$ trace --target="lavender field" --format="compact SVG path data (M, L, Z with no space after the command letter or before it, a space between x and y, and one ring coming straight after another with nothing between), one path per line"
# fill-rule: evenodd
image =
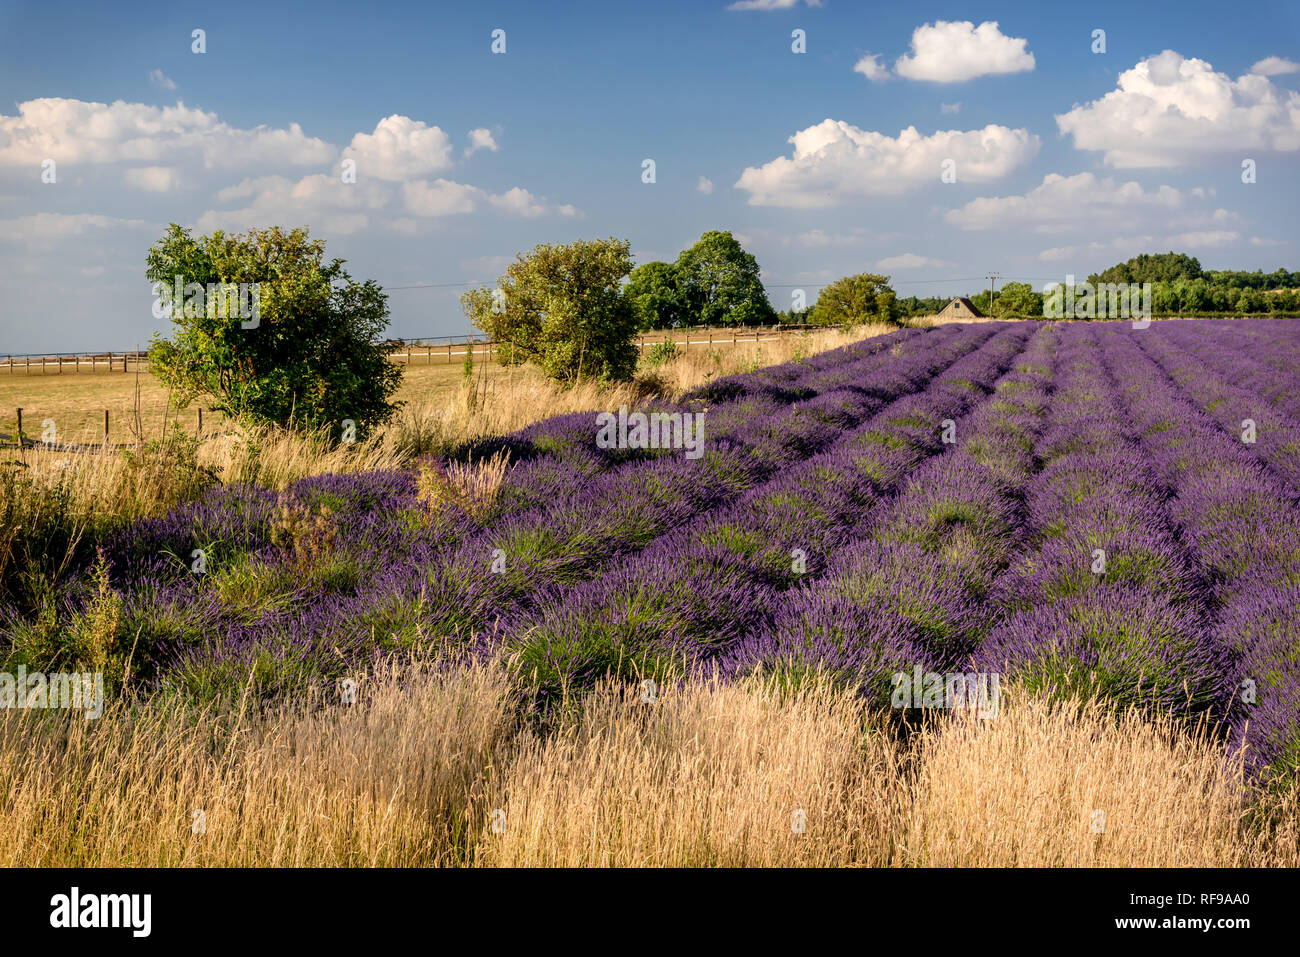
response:
M5 612L9 665L45 670L71 658L99 656L112 695L127 685L208 701L251 693L267 701L335 687L388 656L435 649L506 661L519 682L516 706L531 714L610 675L663 682L694 668L735 679L760 670L796 677L821 668L858 689L875 708L890 709L890 676L898 672L981 672L1048 695L1080 695L1176 717L1210 717L1257 777L1293 776L1300 757L1300 344L1300 321L1054 324L996 323L905 329L796 362L717 380L658 412L703 413L704 454L693 459L678 449L598 448L593 414L556 417L464 454L470 468L428 461L418 469L306 479L279 494L251 485L219 486L164 516L118 529L43 613ZM498 483L466 491L462 481L491 456L508 463Z

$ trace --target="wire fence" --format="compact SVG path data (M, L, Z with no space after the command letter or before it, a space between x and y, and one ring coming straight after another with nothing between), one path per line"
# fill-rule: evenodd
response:
M0 358L0 375L94 374L148 372L149 352L136 350L124 352L75 352L9 353ZM787 324L776 326L748 327L686 327L648 332L639 335L634 341L639 349L649 348L669 340L686 350L696 346L713 347L717 345L753 343L832 328L825 326ZM390 360L407 365L428 365L454 362L471 349L476 357L483 356L490 360L510 345L474 335L391 338L381 343L388 349Z

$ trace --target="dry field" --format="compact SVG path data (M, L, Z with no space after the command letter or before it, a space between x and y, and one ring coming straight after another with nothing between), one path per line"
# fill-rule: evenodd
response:
M509 677L492 666L388 668L363 682L356 704L254 715L250 709L198 714L154 700L136 709L116 703L96 722L68 712L0 712L0 828L24 839L5 842L5 866L1074 866L1297 866L1300 862L1300 819L1294 792L1251 807L1240 772L1200 730L1092 705L1066 709L1011 693L997 722L959 717L925 724L904 741L843 691L815 681L792 691L756 678L732 684L702 677L668 688L648 704L634 685L609 683L588 694L563 725L540 737L512 717ZM1104 835L1091 827L1099 809L1108 815Z

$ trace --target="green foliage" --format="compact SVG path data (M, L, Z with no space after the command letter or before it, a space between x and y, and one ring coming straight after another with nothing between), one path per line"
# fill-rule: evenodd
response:
M631 303L637 318L638 328L643 331L689 324L690 320L685 294L681 286L677 269L673 264L659 261L653 261L636 267L631 271L629 282L624 288L623 294Z
M1043 318L1043 294L1034 291L1031 284L1011 281L1006 283L994 298L993 315L997 317Z
M632 270L629 241L611 238L560 245L538 244L530 254L520 254L498 281L499 295L486 288L471 290L460 297L463 309L473 324L502 346L498 354L505 365L533 361L549 376L566 384L590 378L605 382L631 380L639 357L633 340L637 330L637 317L631 301L623 295L620 284Z
M1094 283L1136 283L1198 279L1202 274L1201 266L1197 258L1184 254L1179 254L1171 252L1164 254L1141 254L1090 277L1088 281Z
M652 367L657 367L677 357L679 351L675 343L671 340L657 343L648 350L645 358L648 365Z
M745 252L729 231L708 231L689 249L681 252L676 263L678 282L683 293L688 314L702 324L713 326L735 326L768 324L774 322L775 314L760 280L760 271L755 256Z
M228 235L220 231L195 239L188 230L173 223L148 252L146 273L160 302L169 307L175 332L172 339L155 336L151 344L151 368L163 383L176 389L183 405L200 395L212 396L217 410L265 423L330 429L338 437L343 419L353 420L359 438L390 417L397 407L388 401L402 377L376 342L387 325L387 297L374 281L356 282L343 268L343 260L324 261L324 241L309 239L307 229L253 229L246 235ZM225 297L239 284L257 284L258 311L249 319ZM170 296L178 277L185 291L183 303Z
M900 314L894 291L888 285L889 277L867 273L842 278L823 288L809 316L809 322L816 325L840 325L867 322L897 323Z

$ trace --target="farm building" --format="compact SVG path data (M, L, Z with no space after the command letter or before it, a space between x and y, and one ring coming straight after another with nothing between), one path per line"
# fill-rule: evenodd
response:
M956 297L938 314L937 318L944 319L960 319L984 318L983 314L966 297Z

